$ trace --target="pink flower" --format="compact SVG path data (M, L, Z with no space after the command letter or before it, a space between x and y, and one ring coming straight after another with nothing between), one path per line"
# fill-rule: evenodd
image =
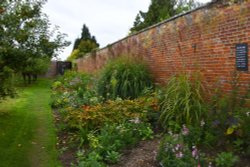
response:
M178 158L181 158L185 155L181 152L180 152L176 154L177 159Z
M183 124L182 133L184 136L185 136L189 134L189 129L184 125Z
M198 149L194 146L191 148L193 149L192 152L192 157L195 157L193 158L198 159L199 155L198 154Z
M195 145L194 147L193 145L192 150L193 148L192 153L192 157L195 157L193 158L198 159L198 150Z
M181 147L180 143L179 145L178 143L175 148L176 151L178 151Z

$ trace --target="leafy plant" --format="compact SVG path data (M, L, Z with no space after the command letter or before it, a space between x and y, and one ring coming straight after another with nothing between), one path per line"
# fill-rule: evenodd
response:
M119 160L121 156L122 155L115 151L107 151L107 156L106 154L105 160L109 162L110 163L117 163Z
M167 166L176 167L188 167L201 166L205 166L206 163L205 156L195 145L189 145L185 142L184 137L189 134L189 130L185 128L184 127L182 133L176 134L174 134L171 132L164 137L160 145L160 149L157 158L159 162L162 167L169 167Z
M215 157L215 162L217 167L230 167L234 166L237 161L239 161L239 158L236 156L232 154L234 153L230 152L223 152L219 154L218 154L216 158Z
M244 107L244 98L235 98L231 97L238 93L234 91L234 93L229 95L225 95L223 96L219 94L219 95L214 96L212 107L212 111L209 116L209 120L211 125L210 127L214 134L220 139L217 144L225 146L225 142L226 143L226 147L231 147L231 149L233 145L234 152L235 152L246 155L248 151L248 146L250 143L250 137L249 133L250 129L249 122L250 122L249 109L246 107Z
M103 162L110 163L117 163L121 155L120 152L121 150L130 146L132 146L139 142L141 140L152 139L153 135L153 132L149 124L141 122L134 122L134 120L131 121L118 124L106 124L99 130L101 131L93 131L88 134L89 148L89 150L86 155L82 155L80 159L79 157L80 163L78 164L82 164L86 165L91 159L91 163L99 163ZM93 158L93 154L94 156L95 154L94 159Z
M69 107L62 111L61 111L64 116L64 120L70 128L85 128L89 130L93 130L98 129L106 123L121 123L127 120L135 119L139 119L140 121L144 121L148 120L148 113L153 112L157 112L155 106L155 100L145 100L143 97L142 99L132 100L124 100L118 99L114 101L108 101L104 103L93 106L84 105L78 108Z
M127 56L122 56L110 62L104 69L99 80L98 85L98 93L106 99L114 99L118 97L124 99L128 98L133 99L139 97L142 92L145 89L153 86L151 79L151 78L147 69L146 66L141 60L133 59Z
M105 163L100 162L102 161L102 158L98 153L94 152L90 152L92 153L88 154L85 158L83 154L79 157L77 157L81 159L78 163L77 167L103 167L107 166L103 164Z
M94 82L93 78L90 76L91 75L78 73L74 71L67 71L64 75L58 78L52 85L52 104L51 102L52 107L57 108L62 108L66 106L77 107L84 104L88 105L92 105L96 104L101 101L101 97L98 96L93 84Z
M16 92L15 88L14 87L14 83L13 79L14 77L13 72L15 72L11 69L7 67L2 68L1 66L0 68L0 103L1 101L1 100L8 96L10 97L14 97L14 96Z
M140 122L133 122L129 121L131 122L127 122L120 124L107 125L102 128L100 134L99 138L102 144L100 145L109 146L107 145L112 145L112 150L116 150L117 151L121 149L125 146L132 145L136 143L139 139L145 140L152 139L153 137L153 132L150 125L146 123Z
M200 121L205 118L206 112L206 108L202 96L203 87L200 80L198 76L192 76L192 80L189 75L178 75L180 76L175 76L170 79L167 85L160 105L161 109L160 121L163 127L166 128L169 126L169 121L173 121L180 125L184 124L189 125L194 124L199 125Z

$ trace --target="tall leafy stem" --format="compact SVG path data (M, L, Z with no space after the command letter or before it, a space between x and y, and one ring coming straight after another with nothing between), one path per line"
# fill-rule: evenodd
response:
M200 79L199 75L195 74L195 75L180 74L182 75L174 76L172 77L167 84L165 91L164 89L164 94L160 104L161 110L160 122L164 128L168 128L169 124L172 122L178 123L179 125L184 124L190 125L191 124L199 124L201 120L205 118L206 112L206 108L204 104L203 95L202 97L202 92L204 88Z

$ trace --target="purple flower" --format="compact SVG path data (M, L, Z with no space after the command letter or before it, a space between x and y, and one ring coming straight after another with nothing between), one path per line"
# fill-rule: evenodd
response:
M198 159L198 150L195 145L194 147L193 145L192 150L192 157L195 157L193 158Z
M220 124L220 121L218 120L214 120L212 123L213 126L216 127Z
M180 143L179 145L178 143L175 148L176 151L178 151L181 147Z

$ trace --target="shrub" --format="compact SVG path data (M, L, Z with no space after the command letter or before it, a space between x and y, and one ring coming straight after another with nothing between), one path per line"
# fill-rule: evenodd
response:
M160 104L161 112L160 121L165 129L169 126L169 122L173 121L180 125L184 124L189 125L194 124L199 125L201 120L204 119L206 112L206 108L204 104L201 91L202 92L203 88L201 82L198 77L193 76L192 81L188 75L178 75L180 76L175 76L170 79L163 93L163 97Z
M241 97L237 96L237 98L233 97L235 94L239 94L235 91L231 94L227 95L215 94L212 105L212 112L210 113L208 121L210 122L210 131L219 138L217 145L222 146L228 148L232 148L233 145L233 151L243 155L250 155L250 146L249 148L250 140L250 128L249 124L250 120L250 114L248 106L244 106L245 99Z
M65 121L69 126L71 128L75 128L79 129L79 127L91 130L96 129L98 129L104 125L104 123L121 123L127 120L133 119L137 119L141 121L150 119L149 118L147 113L155 112L157 113L154 99L146 100L143 98L135 100L124 100L118 99L114 101L110 101L110 100L104 103L100 104L100 103L94 106L83 105L81 108L75 108L69 107L62 111L65 116Z
M13 70L7 67L2 68L1 66L0 71L0 101L6 97L14 97L16 91L15 90L13 80Z
M90 76L91 75L78 73L74 71L67 71L63 76L59 77L57 81L55 81L52 85L52 107L57 108L62 108L67 106L76 107L80 106L81 105L88 105L97 104L101 99L97 94L96 90L95 90L93 82L94 82L92 77Z
M137 98L142 92L145 88L152 87L152 83L151 78L145 64L141 62L141 60L134 59L127 57L124 56L110 62L104 69L99 80L98 85L98 93L106 99L114 99L117 97L124 99L128 98L131 99Z

